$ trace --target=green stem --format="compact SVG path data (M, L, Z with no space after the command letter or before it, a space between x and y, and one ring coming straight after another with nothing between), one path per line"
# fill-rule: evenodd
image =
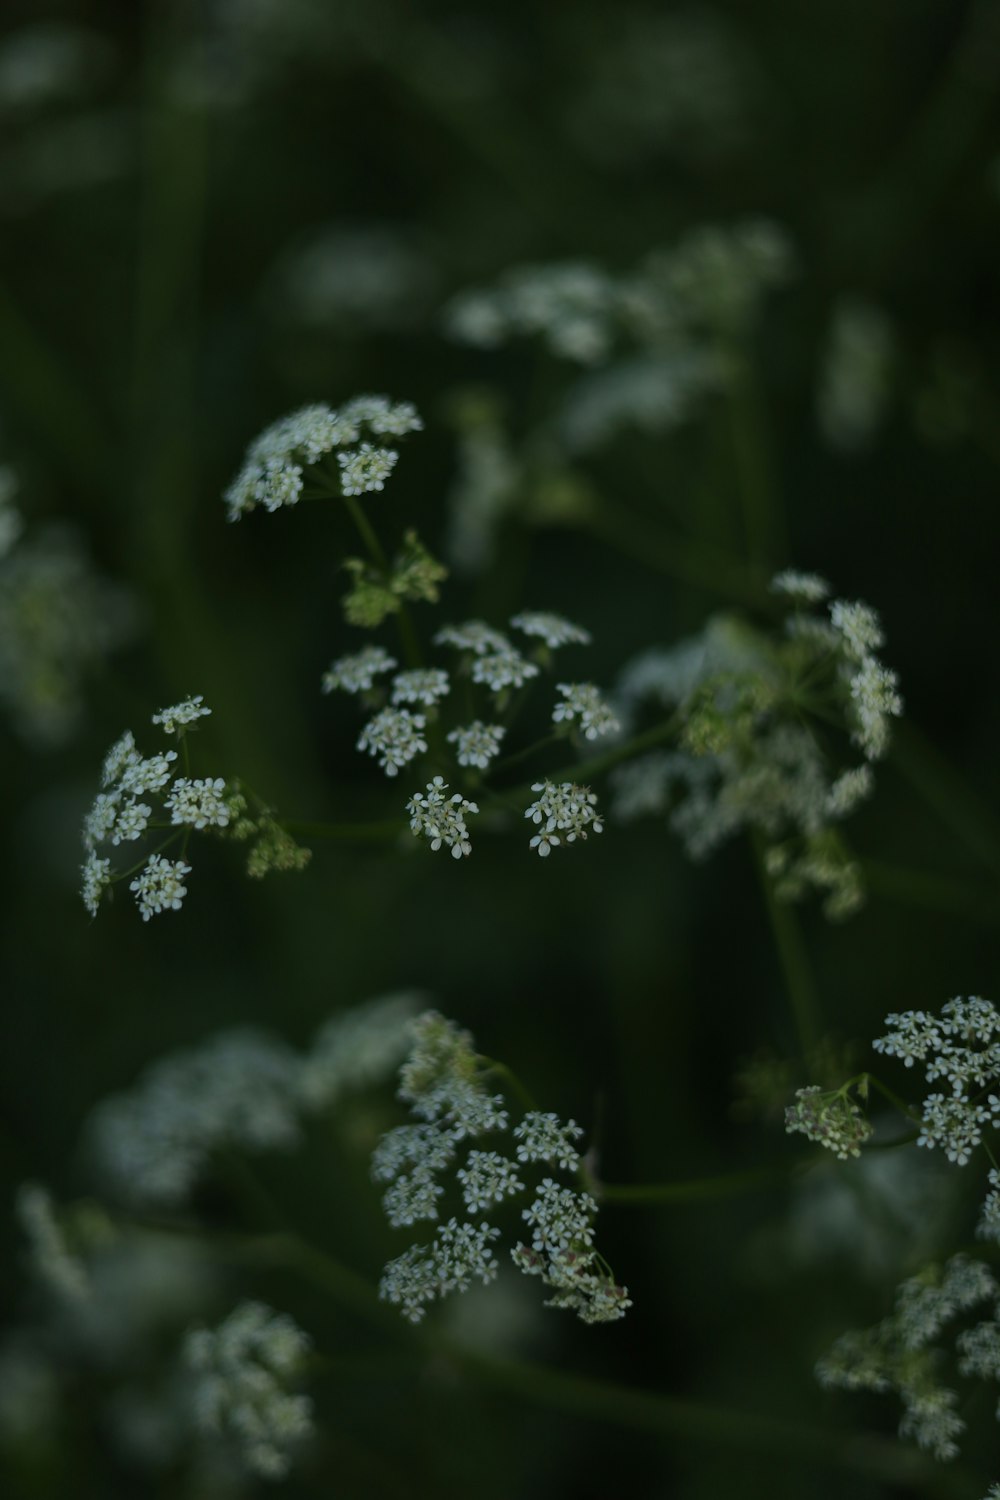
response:
M668 720L641 733L605 752L588 760L562 767L547 774L547 779L554 783L572 780L584 784L605 773L616 766L666 742L675 735L680 723L680 716L675 714ZM503 789L505 796L524 798L531 789L529 784L515 788Z
M510 1068L505 1064L485 1056L481 1056L480 1061L485 1064L488 1072L494 1074L505 1082L527 1111L535 1111L537 1106L530 1093Z
M712 1201L758 1190L786 1180L790 1173L803 1165L799 1162L787 1165L690 1180L657 1184L617 1185L592 1181L588 1190L601 1202L628 1204L662 1204Z
M322 838L340 842L380 842L397 838L408 826L401 820L365 823L331 823L319 821L281 819L281 826L294 835L309 838Z
M715 595L755 608L774 607L768 592L768 575L745 564L728 554L676 535L665 538L661 529L647 524L634 515L619 509L612 514L598 511L590 515L584 523L595 538L652 570Z
M957 914L990 926L1000 922L1000 891L988 895L979 885L930 872L913 870L881 861L867 859L861 862L866 888L877 896L922 908Z
M859 1074L859 1080L864 1080L867 1086L874 1089L878 1092L901 1113L907 1118L919 1125L924 1124L921 1115L909 1106L894 1092L873 1075L869 1073Z
M353 495L343 495L343 501L375 566L385 575L389 575L389 565L387 557L379 539L365 513Z
M494 763L490 769L490 773L494 774L506 770L546 748L565 739L563 734L556 732L544 736L518 751L511 754Z
M750 365L744 355L733 353L734 371L728 394L731 432L748 557L754 568L768 575L772 572L775 558L785 551L784 530L777 503L771 463L765 442L765 425L759 397Z
M891 762L919 795L986 865L1000 873L1000 824L991 806L984 805L959 774L909 720L905 720L897 727L893 740Z
M753 852L769 921L793 1014L800 1051L804 1059L815 1052L821 1036L819 1000L798 925L788 904L778 901L764 863L763 840L758 832L752 835Z

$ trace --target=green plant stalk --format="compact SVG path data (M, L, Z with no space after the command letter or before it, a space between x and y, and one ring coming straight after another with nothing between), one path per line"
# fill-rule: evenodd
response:
M755 862L769 922L792 1010L800 1051L805 1059L816 1050L821 1036L821 1016L819 999L798 925L789 906L778 900L764 863L762 837L755 832L751 839Z

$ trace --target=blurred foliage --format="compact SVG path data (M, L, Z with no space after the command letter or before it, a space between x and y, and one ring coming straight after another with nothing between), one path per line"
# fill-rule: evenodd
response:
M341 506L310 505L226 527L220 497L254 434L296 404L382 390L417 403L427 427L370 513L395 538L413 526L436 557L446 553L456 453L478 419L509 438L514 470L565 374L536 343L474 352L443 336L445 302L524 263L582 259L616 274L695 228L765 215L788 234L797 270L769 302L752 344L755 418L780 515L766 563L812 568L881 610L908 717L852 837L873 886L867 909L843 928L796 909L831 1043L864 1058L886 1012L996 989L995 639L1000 367L1000 11L987 0L575 6L276 0L166 0L123 8L98 0L6 0L0 46L0 459L15 471L27 528L71 522L98 574L134 597L133 636L84 680L85 717L60 745L25 745L12 718L0 738L5 795L0 1152L8 1201L28 1178L71 1200L92 1190L78 1143L87 1111L162 1053L234 1024L260 1024L299 1046L327 1016L384 990L424 989L551 1107L586 1124L609 1183L667 1182L796 1162L763 1095L805 1084L757 875L744 842L693 868L659 826L612 828L572 859L530 860L522 843L485 842L472 862L320 842L305 873L242 881L229 849L202 856L185 911L144 926L124 899L90 923L78 902L78 833L108 744L159 706L202 692L215 712L201 734L219 774L239 774L290 817L359 822L385 817L385 780L353 751L354 717L318 693L322 671L352 640L340 617L344 557L356 544ZM892 1403L824 1395L810 1378L814 1362L843 1328L877 1321L917 1256L944 1255L971 1235L972 1200L926 1171L908 1194L833 1163L720 1201L606 1205L601 1242L636 1303L624 1322L591 1330L488 1289L440 1315L470 1359L418 1348L284 1271L217 1266L219 1309L253 1294L295 1314L328 1364L313 1384L320 1437L286 1494L684 1497L980 1496L997 1473L989 1410L978 1410L959 1472L884 1460L849 1436L860 1425L895 1439ZM691 420L666 432L627 433L573 462L536 450L516 510L501 516L488 566L446 581L442 618L499 618L520 606L561 610L593 632L592 677L606 683L637 650L677 640L741 598L711 558L740 555L739 446L725 401L710 397ZM384 1088L339 1133L258 1170L299 1230L373 1285L392 1246L366 1175L365 1150L398 1117ZM108 1444L108 1370L80 1366L50 1438L7 1455L16 1497L220 1494ZM891 370L876 429L839 448L816 417L831 320L845 299L876 308L893 335ZM727 1433L682 1412L665 1424L627 1391L654 1392L744 1414ZM19 1230L2 1216L4 1302L17 1323L27 1307ZM222 1187L205 1208L222 1228L241 1224L240 1195ZM615 1387L604 1399L545 1383L550 1369ZM530 1373L476 1366L481 1353L532 1361Z

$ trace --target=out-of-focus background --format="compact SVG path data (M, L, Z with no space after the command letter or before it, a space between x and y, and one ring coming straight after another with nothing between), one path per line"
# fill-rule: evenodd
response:
M78 900L79 832L108 744L161 706L201 692L214 711L198 735L206 773L243 776L287 817L350 822L399 816L382 774L354 753L351 705L319 695L322 670L356 642L339 614L343 556L358 549L339 506L313 504L227 525L221 495L257 431L295 406L376 391L415 401L426 423L369 513L390 538L412 525L451 568L441 617L503 619L519 606L560 610L594 634L585 675L605 684L641 649L682 639L718 611L753 607L767 565L812 568L881 610L908 724L850 838L873 875L866 909L843 925L798 912L831 1037L867 1065L885 1013L997 990L990 813L995 793L1000 189L1000 11L983 0L562 5L227 0L123 6L5 0L0 48L0 483L24 526L0 563L0 749L4 794L0 1165L6 1202L24 1180L43 1180L62 1201L93 1191L79 1140L88 1111L165 1052L248 1022L301 1047L326 1017L374 994L417 987L515 1069L539 1101L587 1126L609 1182L653 1182L781 1164L806 1148L782 1137L779 1108L800 1084L786 1000L753 862L741 840L696 867L660 824L613 828L572 857L528 859L521 838L483 840L471 861L317 841L309 870L249 883L232 848L201 850L184 911L142 924L124 891L91 922ZM229 1271L210 1308L253 1294L293 1311L330 1363L313 1385L320 1438L286 1485L289 1496L678 1497L982 1495L997 1431L983 1398L951 1488L835 1467L836 1434L895 1431L894 1402L824 1395L810 1377L815 1360L842 1329L878 1320L902 1275L970 1239L975 1191L906 1159L851 1177L835 1165L722 1202L605 1208L600 1243L636 1302L624 1322L592 1329L548 1312L512 1278L436 1314L477 1347L826 1432L828 1445L754 1447L567 1411L428 1362L393 1366L393 1344L290 1277ZM787 239L789 269L746 331L759 469L777 506L766 551L734 579L714 564L741 551L736 440L711 389L675 413L622 357L620 379L639 378L645 418L587 440L593 372L530 339L476 349L448 332L448 303L523 266L572 261L620 277L700 231L765 219ZM194 1470L140 1420L162 1350L153 1340L121 1365L68 1353L58 1400L0 1408L11 1496L190 1496L253 1490ZM364 1149L399 1117L386 1086L329 1138L259 1168L302 1227L371 1283L398 1248L365 1175ZM1 1214L2 1291L13 1329L33 1314L19 1230ZM769 1062L780 1083L771 1113L747 1100L746 1073Z

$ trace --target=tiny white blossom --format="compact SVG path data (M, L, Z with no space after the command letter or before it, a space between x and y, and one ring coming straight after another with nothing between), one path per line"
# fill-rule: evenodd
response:
M516 1152L519 1163L540 1162L558 1166L564 1170L575 1170L581 1158L572 1141L582 1136L583 1132L572 1119L563 1124L556 1114L529 1111L512 1133L519 1143Z
M436 776L427 786L424 794L415 793L407 804L411 830L418 837L427 837L433 852L444 846L449 848L455 859L471 854L471 845L465 820L467 814L479 813L478 804L464 799L459 793L446 798L447 785L441 776Z
M829 597L831 586L825 579L816 574L788 569L777 574L771 581L770 588L774 592L786 595L795 600L806 603L819 603Z
M407 709L385 708L365 725L357 742L357 749L379 757L379 763L389 777L397 776L399 770L418 755L427 751L427 743L422 734L427 720L423 715L410 713Z
M441 669L415 669L399 673L393 680L392 685L391 700L393 704L416 703L431 707L450 692L450 682L447 672Z
M111 793L98 793L84 821L83 836L84 847L91 851L97 845L112 836L121 799L118 791Z
M133 841L141 837L147 828L152 811L150 806L134 799L119 810L116 822L111 837L112 844L116 846L125 841Z
M524 1189L524 1185L517 1176L515 1164L498 1152L471 1150L465 1167L456 1173L457 1180L461 1183L465 1205L470 1213L483 1211Z
M785 1114L785 1129L787 1133L802 1133L808 1139L828 1149L841 1161L860 1157L860 1147L873 1135L873 1129L853 1099L843 1092L824 1092L817 1085L797 1090L795 1104L787 1108Z
M422 430L423 423L412 403L406 401L393 403L383 395L356 396L342 407L342 417L354 424L367 425L374 434L402 436L408 433Z
M490 654L479 655L473 664L472 678L474 682L486 685L493 691L498 693L510 688L520 688L529 680L540 675L538 666L522 657L513 647Z
M171 822L175 825L184 825L200 829L210 826L227 828L231 817L231 810L225 799L226 783L222 778L208 779L177 778L173 783L169 797L165 799L164 806L171 810Z
M601 833L604 825L596 812L597 797L587 789L567 782L557 785L546 781L533 784L532 790L541 794L526 810L524 815L541 829L530 841L529 848L537 848L541 856L547 856L553 846L573 842L578 838L586 838L589 832Z
M247 1302L239 1305L217 1329L196 1328L185 1337L184 1356L193 1376L192 1398L197 1426L207 1434L225 1435L234 1440L248 1469L267 1479L279 1479L287 1475L295 1448L312 1431L312 1403L307 1396L290 1393L288 1387L302 1372L309 1349L309 1339L287 1315L278 1315L263 1303Z
M870 606L859 601L836 600L829 606L831 622L842 638L847 654L860 662L885 643L885 637L877 611Z
M81 869L82 880L81 895L84 905L91 916L96 916L100 901L104 891L111 884L110 860L98 858L92 851Z
M191 872L191 867L181 860L170 861L157 854L151 857L143 870L130 884L129 889L135 893L140 912L144 921L166 910L179 910L188 889L182 884L183 878Z
M961 1166L967 1164L973 1149L982 1142L982 1125L991 1122L991 1110L960 1096L947 1097L940 1094L931 1094L924 1100L920 1133L917 1144L924 1147L941 1147L950 1161Z
M490 760L498 754L506 731L504 727L496 725L488 725L476 719L470 725L452 730L447 736L447 741L457 746L456 758L459 765L468 767L473 766L483 769L487 768Z
M458 649L470 651L479 656L502 653L512 649L509 640L499 631L479 620L472 620L460 625L442 627L434 637L434 643L440 645L450 645Z
M850 678L849 687L859 725L852 736L868 759L880 759L888 749L890 731L889 718L901 716L903 709L903 700L898 691L899 679L896 673L882 666L874 657L867 656L862 659L858 672Z
M589 1249L593 1242L592 1220L597 1211L597 1204L590 1195L560 1186L549 1178L544 1178L538 1188L534 1202L522 1212L522 1217L533 1230L532 1247L537 1251L556 1251Z
M127 730L108 752L104 762L101 779L101 785L104 789L116 782L129 767L141 759L136 749L135 740L132 732Z
M546 646L553 650L568 644L590 644L591 638L590 633L555 613L525 611L511 618L510 624L527 635L541 638Z
M340 658L333 663L322 679L322 692L327 693L337 689L353 694L372 691L376 676L393 670L399 663L380 646L368 644L358 653Z
M177 752L171 750L132 762L126 767L121 777L120 786L122 792L136 796L161 790L174 774L170 764L177 760Z
M383 490L385 481L391 473L399 458L398 451L362 443L360 447L337 455L338 463L342 471L341 480L343 492L347 497Z
M152 716L151 722L155 725L161 725L166 733L170 734L193 723L198 719L210 715L212 710L204 706L204 696L199 694L179 704L162 710Z
M564 701L555 706L552 716L553 723L571 722L578 717L581 731L589 741L609 733L618 732L620 725L609 705L602 699L597 686L587 683L575 684L559 683L556 688L564 697Z

